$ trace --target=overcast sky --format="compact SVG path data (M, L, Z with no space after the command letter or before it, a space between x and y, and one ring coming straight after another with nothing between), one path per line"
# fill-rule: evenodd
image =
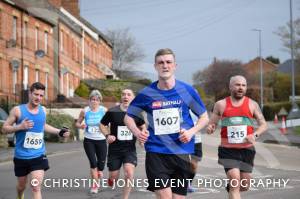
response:
M280 58L281 62L290 58L289 54L283 50L281 39L273 32L277 31L278 27L286 24L290 20L289 5L289 0L150 0L80 0L81 8L81 15L101 31L104 32L108 29L124 28L129 27L132 34L136 37L137 41L144 50L146 57L138 67L141 71L145 70L155 74L153 67L153 56L158 49L167 47L173 49L176 54L176 57L178 66L176 74L177 78L187 82L192 83L192 73L207 66L211 63L214 57L218 59L235 59L240 60L245 63L258 56L258 33L250 30L254 28L262 30L262 56L266 57L270 55ZM293 19L300 17L300 0L293 0Z

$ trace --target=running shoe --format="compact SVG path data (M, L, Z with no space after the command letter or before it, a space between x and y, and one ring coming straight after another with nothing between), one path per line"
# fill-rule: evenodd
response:
M93 194L97 194L98 192L98 187L94 185L93 185L90 190L90 193Z
M24 199L24 192L21 197L17 196L17 199Z
M196 188L192 187L194 186L189 185L187 189L188 194L189 193L193 193L196 192Z
M225 188L228 193L229 193L230 190L229 185L228 183L227 186Z

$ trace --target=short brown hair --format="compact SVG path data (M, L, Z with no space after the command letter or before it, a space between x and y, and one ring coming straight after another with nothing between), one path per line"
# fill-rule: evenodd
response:
M156 59L158 56L171 54L171 56L172 54L175 60L175 55L173 51L172 50L168 48L163 48L165 49L160 49L156 52L155 57L155 62L156 60Z
M45 92L45 87L42 83L38 82L33 83L30 87L30 91L31 93L35 90L44 90Z

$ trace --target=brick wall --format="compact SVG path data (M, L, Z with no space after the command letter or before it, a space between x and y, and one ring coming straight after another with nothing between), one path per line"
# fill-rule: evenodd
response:
M54 6L58 8L60 7L64 7L64 9L65 9L73 15L77 17L81 16L80 15L79 1L77 0L48 0L50 4L51 3Z
M1 94L12 96L17 96L19 100L21 95L21 90L23 87L24 67L28 66L28 85L29 85L35 82L35 71L38 70L40 75L39 81L45 84L46 73L48 73L48 85L53 84L53 78L54 74L53 65L53 42L52 27L47 23L26 14L20 10L7 4L0 2L0 36L0 61L1 65L0 74L1 79L0 82L0 90ZM20 65L17 71L17 91L15 95L13 92L13 70L11 64L10 65L11 60L18 60ZM36 41L38 45L39 49L45 50L45 31L48 35L47 41L48 45L47 50L47 54L42 58L35 57L36 45ZM16 20L16 31L17 35L16 46L7 47L7 41L12 40L13 28L13 23L14 17ZM55 98L53 90L48 89L48 96L49 100L54 100ZM36 40L36 30L37 30L38 39ZM23 49L22 46L22 40L23 42Z
M84 45L85 51L84 55L86 62L82 59L83 48L82 43L82 33L76 33L61 21L59 23L58 35L59 39L59 59L58 69L67 68L67 73L63 75L54 70L54 42L53 28L50 24L46 22L27 14L21 10L0 0L0 91L0 95L7 95L19 100L21 95L21 91L24 87L23 83L27 79L27 87L36 81L36 76L38 73L38 81L45 84L47 81L48 87L47 95L49 103L56 98L55 90L60 90L62 94L69 97L79 84L83 72L86 79L101 79L105 78L105 74L101 70L98 65L105 65L112 68L112 48L102 39L96 40L87 33L84 34ZM13 93L13 69L11 65L11 60L18 60L20 66L17 71L17 78L16 82L17 90L16 94ZM7 41L11 40L15 31L16 33L16 46L7 47ZM40 58L36 57L35 53L37 49L47 51L44 57ZM54 76L60 76L59 84L62 88L54 88ZM62 5L62 1L51 0L52 3L58 6ZM25 68L27 68L28 74L28 78L25 78ZM16 23L16 31L13 30L14 18ZM72 5L78 4L78 1L74 1ZM85 66L84 71L82 69L83 61ZM47 46L44 39L47 38Z
M260 60L259 58L255 58L255 59L246 64L245 63L245 67L248 73L252 74L256 74L260 73ZM264 73L272 72L276 70L277 68L278 67L274 64L264 59L262 59L262 64Z
M70 93L71 90L75 90L79 84L81 77L81 71L82 65L81 67L82 60L81 56L82 52L81 41L81 36L76 33L75 33L65 25L62 23L59 24L60 30L59 29L60 35L60 42L59 64L60 68L67 68L68 70L68 74L61 75L61 82L63 82L64 83L61 85L62 93L60 93L68 97Z

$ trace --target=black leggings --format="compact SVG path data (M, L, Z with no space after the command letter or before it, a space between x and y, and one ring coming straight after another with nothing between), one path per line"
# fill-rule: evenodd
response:
M107 147L106 140L94 140L86 138L85 137L83 143L86 154L89 160L90 166L90 168L95 169L93 168L98 168L99 171L103 171L104 169L107 152Z

